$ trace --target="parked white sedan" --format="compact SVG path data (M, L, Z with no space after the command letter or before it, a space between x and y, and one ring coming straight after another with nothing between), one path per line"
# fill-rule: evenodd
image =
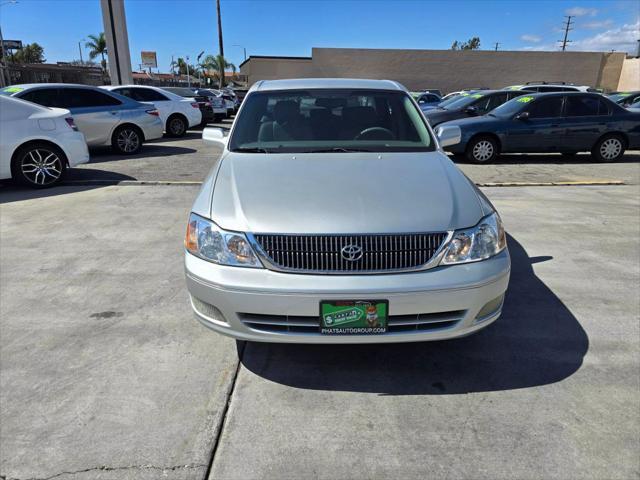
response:
M49 187L61 181L68 166L72 167L89 161L89 154L84 135L78 130L68 110L44 107L12 97L0 96L0 179L12 178L20 183L36 188Z
M176 137L184 136L188 128L200 125L202 121L202 115L197 102L193 101L159 88L150 86L130 85L122 86L104 86L100 88L112 91L119 94L141 102L153 105L158 111L167 134Z

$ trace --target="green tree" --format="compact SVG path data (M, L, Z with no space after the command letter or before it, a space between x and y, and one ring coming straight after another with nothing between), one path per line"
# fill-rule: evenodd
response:
M232 63L228 62L223 56L219 55L207 55L203 60L201 64L204 69L214 72L214 77L218 79L220 87L224 87L224 71L230 68L235 75L236 70L236 66Z
M11 58L14 63L28 64L35 63L43 63L47 60L44 57L44 50L39 44L35 42L31 44L25 44L22 49L17 50L16 52L12 54Z
M454 41L451 47L451 50L478 50L480 47L480 37L473 37L466 42Z
M88 35L90 41L85 43L85 47L90 49L89 54L90 59L93 60L99 55L101 56L101 64L104 74L107 70L107 63L105 57L106 52L107 54L107 45L105 36L103 31L98 35Z
M173 61L170 65L171 70L175 73L176 69L178 74L183 75L187 75L187 66L190 75L194 75L196 73L196 69L193 65L189 65L182 57L180 57Z

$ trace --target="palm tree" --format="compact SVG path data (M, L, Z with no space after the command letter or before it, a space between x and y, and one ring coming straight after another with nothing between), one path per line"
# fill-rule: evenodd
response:
M182 57L178 57L177 60L171 62L170 67L172 70L177 69L179 75L187 75L187 66L190 74L192 74L195 70L193 65L188 65L186 61Z
M213 77L217 77L219 81L220 87L224 87L224 71L227 69L231 69L235 75L236 70L236 66L228 61L221 55L207 55L202 62L202 66L207 69L215 72Z
M85 43L85 47L90 49L89 54L90 59L94 60L93 59L100 55L102 59L101 62L104 74L106 71L107 63L105 59L105 55L107 52L107 45L105 36L103 31L98 36L94 35L88 35L90 41Z

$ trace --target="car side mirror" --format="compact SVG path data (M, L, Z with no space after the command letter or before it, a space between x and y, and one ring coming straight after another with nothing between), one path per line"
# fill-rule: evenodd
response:
M204 142L208 144L214 144L220 146L224 148L227 144L228 137L225 136L224 132L221 128L209 127L205 127L203 131L202 137Z
M478 110L477 107L473 106L470 106L465 109L465 113L471 114L472 115L476 115L478 114Z
M528 120L529 118L529 113L527 110L516 115L515 118L517 120L522 120L520 121Z
M444 125L437 128L436 133L440 146L443 147L449 146L457 144L461 142L461 131L460 127L456 126L448 126Z

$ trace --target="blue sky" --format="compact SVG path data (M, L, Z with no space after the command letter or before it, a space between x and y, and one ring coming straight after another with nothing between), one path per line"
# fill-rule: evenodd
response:
M572 50L605 51L615 50L635 52L640 34L640 0L494 0L403 1L399 0L312 1L308 0L222 0L223 31L225 40L225 56L238 66L243 60L242 48L231 46L237 44L246 47L248 55L310 56L312 47L448 49L453 41L480 36L482 49L492 49L495 41L504 50L553 50L562 36L563 14L575 15L575 29L570 34ZM172 55L195 57L201 50L217 54L217 35L215 0L125 0L132 64L137 69L141 50L157 50L160 70L168 71ZM44 48L47 62L66 61L79 58L78 42L89 34L103 31L99 0L19 0L18 4L0 7L0 22L4 38L40 43Z

